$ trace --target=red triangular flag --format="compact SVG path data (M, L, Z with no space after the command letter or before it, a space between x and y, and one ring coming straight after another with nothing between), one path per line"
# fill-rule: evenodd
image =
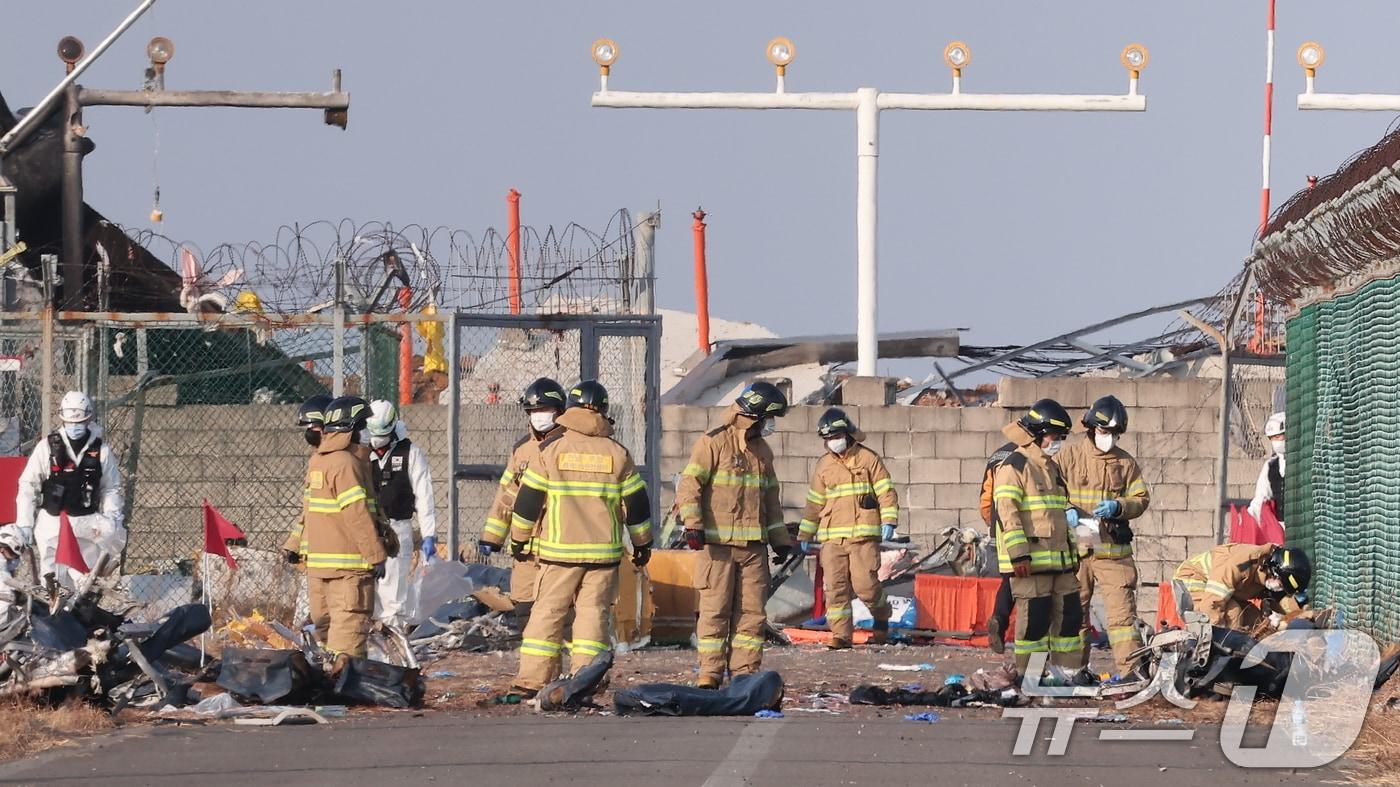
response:
M71 522L66 512L61 512L59 518L59 537L54 564L63 565L84 574L90 573L90 569L84 558L73 530Z
M246 539L245 534L235 525L220 513L205 498L203 505L204 535L205 539L204 553L222 556L231 569L237 569L237 564L228 550L226 540L235 539Z

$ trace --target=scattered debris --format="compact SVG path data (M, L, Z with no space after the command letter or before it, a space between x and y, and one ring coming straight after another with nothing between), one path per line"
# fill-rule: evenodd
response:
M607 651L598 655L587 665L573 675L552 682L541 689L537 696L537 706L540 711L575 711L585 707L597 707L593 702L593 697L607 687L608 674L613 664L613 652Z
M921 671L933 671L937 668L932 664L926 663L911 665L901 665L886 663L882 663L878 665L879 669L887 671L912 672Z
M754 715L754 717L764 719L780 719L784 718L784 714L779 711L767 709L758 711Z
M633 714L671 716L751 716L761 710L779 710L783 697L784 683L781 675L773 670L735 677L725 688L719 690L703 689L674 684L647 684L614 693L614 706L619 715Z
M299 649L299 639L296 634L281 623L267 620L259 609L255 609L250 615L234 618L216 632L216 636L219 641L239 648L253 649L294 650Z
M911 721L929 723L936 723L942 719L939 714L932 712L922 712L922 713L904 716L906 721Z

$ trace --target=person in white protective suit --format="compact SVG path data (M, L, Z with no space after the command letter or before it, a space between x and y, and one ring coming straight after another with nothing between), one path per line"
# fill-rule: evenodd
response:
M1273 453L1262 468L1256 484L1255 494L1248 507L1248 512L1257 520L1261 518L1263 506L1270 500L1274 501L1276 517L1282 527L1284 523L1283 499L1285 466L1285 413L1277 412L1272 414L1266 422L1263 432L1269 441Z
M420 447L412 443L394 404L384 400L371 401L371 414L366 427L371 456L371 466L380 512L387 518L400 543L399 553L388 558L384 577L377 584L375 619L386 624L403 626L408 623L403 616L409 588L415 539L414 520L416 516L423 562L436 558L437 523L433 484L427 457Z
M64 395L59 408L61 427L36 444L20 477L16 505L16 522L0 529L0 551L16 555L22 545L32 545L38 554L41 579L51 574L62 585L75 589L83 574L54 563L59 541L61 515L66 513L86 564L95 570L103 554L111 557L105 572L114 572L128 536L123 521L124 489L116 455L104 442L102 428L92 422L93 412L89 397L75 390Z

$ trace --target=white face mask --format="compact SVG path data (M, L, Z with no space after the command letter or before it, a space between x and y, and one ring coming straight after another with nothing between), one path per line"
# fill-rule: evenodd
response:
M1053 457L1060 451L1063 446L1064 440L1061 439L1047 442L1043 447L1044 453L1049 457Z
M1094 440L1095 445L1100 452L1106 453L1111 451L1117 445L1119 435L1113 433L1095 433Z
M848 438L842 437L830 439L826 441L827 448L834 454L840 455L846 451L849 445Z
M760 421L759 435L762 437L770 436L776 432L776 422L774 418L765 418Z
M63 425L64 432L70 441L76 441L82 439L87 434L88 426L86 423L72 423Z
M542 410L529 413L529 421L532 429L538 433L543 434L549 431L554 427L556 415L552 410Z
M387 446L391 440L391 435L378 435L380 436L370 435L369 440L370 446L377 449Z
M1275 578L1269 578L1265 580L1265 585L1268 590L1274 592L1279 592L1283 591L1284 587L1282 580Z
M1274 453L1279 456L1283 456L1285 453L1285 440L1279 439L1281 440L1271 440L1272 448Z

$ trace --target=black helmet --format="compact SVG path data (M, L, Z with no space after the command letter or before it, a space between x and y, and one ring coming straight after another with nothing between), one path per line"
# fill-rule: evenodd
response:
M1302 549L1281 547L1274 550L1268 558L1265 566L1268 573L1282 581L1284 585L1284 593L1293 594L1306 590L1310 582L1312 571L1310 560Z
M324 432L331 433L354 432L363 428L367 422L371 411L369 403L357 396L342 396L331 401L326 407L323 428Z
M584 380L573 386L568 392L566 404L567 408L584 407L594 410L604 415L608 414L609 404L607 389L596 380Z
M1117 434L1122 434L1126 432L1128 427L1128 413L1121 401L1112 395L1098 398L1086 411L1081 421L1084 426L1089 429L1106 429Z
M786 397L776 385L763 381L756 381L746 386L735 402L744 414L757 418L768 417L781 417L785 415L789 405Z
M518 402L525 410L548 409L554 409L561 412L565 409L567 401L566 393L562 385L550 378L541 377L530 384L524 391Z
M1019 419L1019 423L1029 432L1032 437L1039 438L1050 433L1068 434L1072 423L1071 418L1063 406L1051 399L1041 399L1034 403L1026 415Z
M833 407L826 410L820 418L817 425L817 435L824 439L829 439L839 434L853 435L858 431L855 424L842 409Z
M320 426L324 421L324 411L333 400L330 396L323 394L316 394L306 399L299 408L297 415L297 426L308 428L314 426Z

